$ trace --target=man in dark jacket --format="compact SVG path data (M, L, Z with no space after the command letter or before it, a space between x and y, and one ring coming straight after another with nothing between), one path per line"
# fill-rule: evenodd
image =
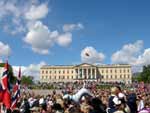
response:
M131 111L131 113L137 113L137 106L136 102L137 98L136 94L132 91L130 91L128 96L127 97L127 103Z

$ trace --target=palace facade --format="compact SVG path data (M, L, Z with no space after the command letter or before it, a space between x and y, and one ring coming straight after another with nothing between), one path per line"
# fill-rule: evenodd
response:
M132 82L132 77L131 66L129 65L124 64L106 65L96 65L85 63L82 64L78 65L63 65L47 66L47 65L40 68L40 81L43 82L70 82L82 80L91 81L112 82L121 82L127 84L133 83Z

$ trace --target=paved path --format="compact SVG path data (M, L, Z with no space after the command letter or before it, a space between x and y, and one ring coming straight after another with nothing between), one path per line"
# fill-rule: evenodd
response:
M38 89L40 90L27 90L31 93L34 92L36 96L37 95L44 95L53 94L51 93L55 90L42 90ZM56 93L61 93L61 90L56 90Z

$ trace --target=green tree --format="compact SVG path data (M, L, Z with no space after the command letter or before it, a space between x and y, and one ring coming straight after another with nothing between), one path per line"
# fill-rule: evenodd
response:
M139 74L138 78L137 76L138 81L144 81L146 83L150 83L150 65L146 65L148 66L143 66L143 71Z
M29 76L24 76L26 75L22 76L21 80L21 84L26 85L32 85L33 83L33 77Z

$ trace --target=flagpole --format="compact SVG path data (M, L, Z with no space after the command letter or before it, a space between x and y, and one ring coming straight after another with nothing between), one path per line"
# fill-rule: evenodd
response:
M6 60L8 61L10 56L8 50L7 53Z

